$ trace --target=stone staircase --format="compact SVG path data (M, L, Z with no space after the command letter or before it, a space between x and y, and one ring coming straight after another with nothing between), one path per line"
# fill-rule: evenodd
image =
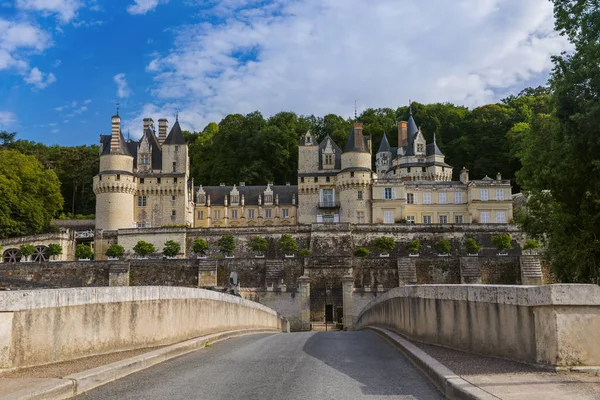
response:
M543 277L541 267L540 257L537 255L521 255L520 260L521 275L521 279L522 285L539 285L543 284Z
M481 262L479 257L461 257L460 260L461 284L482 284L481 267Z
M397 260L397 265L399 282L399 286L410 285L416 284L417 280L416 267L414 262L412 258L406 257L399 257Z

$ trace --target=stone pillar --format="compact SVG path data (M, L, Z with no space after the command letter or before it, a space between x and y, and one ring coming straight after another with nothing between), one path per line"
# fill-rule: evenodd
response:
M399 257L397 260L398 275L399 281L399 286L411 285L415 285L417 282L416 267L413 259L409 257Z
M472 257L459 257L461 280L461 284L482 284L481 266L481 262L480 257L476 257L472 256Z
M346 275L342 277L343 304L343 322L344 330L354 330L354 323L356 318L353 301L353 295L354 277L351 275Z
M198 260L198 287L205 288L210 288L218 286L217 275L217 260Z
M521 255L520 259L521 281L522 285L543 285L543 277L541 268L541 264L539 255L535 254L531 254L527 255Z
M130 275L129 277L130 270L130 266L129 262L118 262L110 265L109 270L109 286L130 286Z
M300 304L301 324L300 331L311 331L310 322L310 279L307 275L303 275L297 279L298 285L298 292L300 299Z

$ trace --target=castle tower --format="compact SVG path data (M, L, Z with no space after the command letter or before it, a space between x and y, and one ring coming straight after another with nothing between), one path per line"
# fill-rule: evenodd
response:
M341 156L341 172L337 175L336 186L339 194L340 210L340 222L345 223L369 223L371 220L371 209L370 204L373 173L371 167L372 151L370 138L363 135L363 128L361 123L355 123L350 134Z
M96 195L96 229L112 230L132 228L134 220L134 198L137 186L133 168L133 158L126 142L121 132L119 112L112 119L112 128L111 135L101 135L100 171L94 178L93 188Z
M376 163L377 175L379 179L382 179L391 166L392 155L392 151L386 136L384 132L384 135L378 151L376 155Z

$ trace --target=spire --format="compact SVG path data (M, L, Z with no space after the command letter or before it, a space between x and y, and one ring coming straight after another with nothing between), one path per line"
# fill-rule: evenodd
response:
M387 137L384 133L379 149L377 153L390 152L391 152L391 148L387 139Z
M170 132L163 144L168 145L185 145L186 143L185 139L182 132L178 119L177 119Z

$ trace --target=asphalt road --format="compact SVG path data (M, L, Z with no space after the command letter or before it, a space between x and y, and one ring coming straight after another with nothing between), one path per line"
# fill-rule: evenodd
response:
M267 335L253 335L230 339L199 351L166 362L124 378L76 398L81 399L142 399L146 400L163 399L197 399L224 400L241 399L314 400L379 399L444 399L432 384L397 350L374 333L368 332L308 332L302 333Z

